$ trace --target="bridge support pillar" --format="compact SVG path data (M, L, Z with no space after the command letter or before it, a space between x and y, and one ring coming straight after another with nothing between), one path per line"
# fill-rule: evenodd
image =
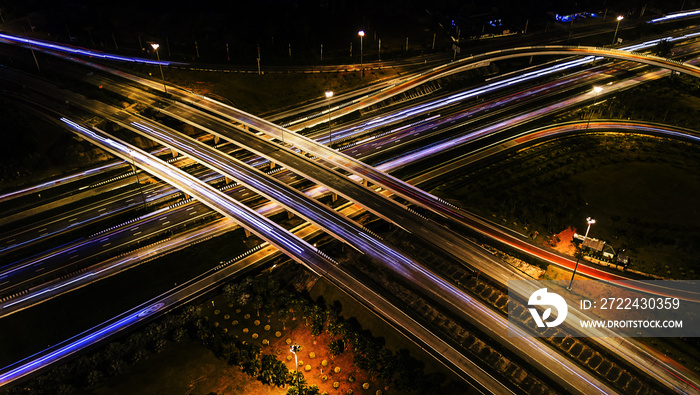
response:
M231 183L232 181L230 178L226 177L225 178L225 184L227 184L227 185Z
M270 170L274 169L276 167L276 163L274 161L270 160Z
M292 219L294 217L294 213L290 211L287 211L288 217L288 219Z
M220 139L218 135L213 135L215 147L219 143Z
M249 230L244 228L245 236L246 238L250 237L251 233Z
M174 149L171 148L171 152L173 157L174 158L178 156L178 152Z
M362 183L363 183L364 186L369 186L368 180L367 179L363 179Z
M337 194L338 193L332 193L332 202L334 203L336 202L338 197Z

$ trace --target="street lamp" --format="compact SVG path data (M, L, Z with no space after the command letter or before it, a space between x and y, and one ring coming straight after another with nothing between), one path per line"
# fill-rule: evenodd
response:
M327 91L326 90L325 95L328 100L328 118L329 126L329 147L331 146L332 140L331 116L331 99L333 95L333 91Z
M621 15L616 18L617 19L617 23L613 40L612 44L614 45L616 41L618 29L619 27L620 21L624 19Z
M163 83L164 89L165 94L167 95L167 88L165 83L164 76L161 63L159 57L158 49L160 44L156 43L151 43L152 48L153 48L156 53L159 67Z
M361 49L360 53L361 57L361 80L363 77L364 72L363 65L363 37L365 36L365 32L362 30L361 29L358 33L359 37L360 35L361 45Z
M298 367L297 352L300 351L301 347L297 343L293 343L295 344L291 346L290 351L294 354L295 358L295 362L296 374L298 390L297 393L299 394L301 393L299 376L298 373Z
M582 247L585 242L589 233L591 225L595 223L596 221L590 217L587 218L587 223L588 225L587 230L584 236L584 239L582 243ZM579 262L581 255L580 253L577 259L569 286L566 289L571 290L574 277L576 273Z
M598 86L594 86L593 91L594 91L596 100L597 100L597 96L600 91L602 91L602 87ZM591 109L591 112L589 113L588 122L587 120L586 130L588 129L592 115L593 111ZM595 106L595 102L594 100L594 104Z

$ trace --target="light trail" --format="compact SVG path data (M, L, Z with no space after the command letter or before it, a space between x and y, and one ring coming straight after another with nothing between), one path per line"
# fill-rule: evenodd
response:
M520 75L496 81L480 87L471 89L436 100L416 106L388 115L378 117L351 128L338 130L333 132L335 139L348 138L355 134L369 131L395 123L416 115L424 114L434 110L441 110L445 107L476 96L495 92L515 84L520 84L535 79L586 65L602 58L599 57L588 56L581 59L566 61L538 70L529 71ZM661 40L676 41L685 40L699 36L700 32L676 36L669 36L659 39L651 40L619 49L625 51L638 51L655 47ZM329 136L322 136L316 140L324 144L329 144ZM318 117L321 122L328 118Z
M63 52L76 55L99 58L107 60L155 65L167 66L172 65L183 65L186 63L163 61L156 61L142 58L128 57L75 47L67 46L45 41L18 36L0 33L0 40L11 43L27 45L49 50Z
M700 10L691 10L689 11L682 11L674 13L669 14L662 17L653 19L646 23L654 23L665 22L673 20L687 17L691 17L700 15Z

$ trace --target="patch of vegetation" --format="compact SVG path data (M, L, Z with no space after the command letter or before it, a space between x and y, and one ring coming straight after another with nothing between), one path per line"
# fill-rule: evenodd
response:
M348 350L352 350L352 360L355 367L369 373L370 377L377 377L403 393L408 392L425 393L435 391L443 386L447 388L454 383L446 382L440 373L423 374L423 364L411 356L407 350L396 352L384 348L383 339L373 337L368 331L362 329L356 319L344 320L340 315L340 305L325 306L325 303L315 303L301 294L284 289L274 277L260 276L254 280L225 286L223 291L229 300L237 303L250 301L262 316L276 314L283 322L292 317L302 317L312 336L316 337L325 331L331 338L328 344L329 353L333 356L341 355ZM221 357L234 364L239 363L238 353L229 351L228 346L236 337L221 330L209 332L207 343ZM251 375L255 377L260 374L261 370L253 370ZM340 368L335 366L334 373L340 373ZM355 381L351 375L347 381ZM295 378L291 383L296 384Z
M602 112L598 116L602 118L621 119L630 119L657 122L693 129L697 127L698 111L700 107L700 79L685 75L673 75L673 76L644 84L629 90L618 93L615 97L603 103Z
M230 320L246 312L237 308L235 317L222 313L218 306L209 308L208 304L183 308L180 312L168 314L125 338L102 347L93 352L56 367L44 374L0 393L4 395L29 394L67 394L79 390L95 390L111 378L117 378L131 367L138 365L155 353L162 352L171 342L179 343L187 339L196 340L224 361L264 384L285 388L289 394L303 393L309 395L321 393L317 385L309 383L303 372L310 373L311 367L301 360L307 357L319 366L328 367L324 374L329 386L343 381L347 385L354 383L361 370L363 381L375 382L374 376L402 392L423 393L450 386L440 374L423 374L423 365L405 350L395 353L383 347L383 340L374 337L354 320L344 320L339 317L338 305L327 307L322 303L315 303L301 293L286 290L275 278L266 275L226 285L223 289L223 298L229 300L228 306L247 306L255 311L252 315L246 313L245 321L256 319L253 325L261 327L242 331L268 333L270 325L261 326L260 320L275 314L281 323L300 318L296 323L316 339L323 333L325 338L329 339L332 350L329 355L337 360L330 367L327 360L316 359L316 352L299 351L300 372L291 369L274 353L266 353L262 349L275 350L264 335L261 347L254 334L252 342L238 337L240 331L230 331L227 323L220 324L219 319ZM338 356L351 351L353 364L359 371L349 372L337 365ZM245 325L235 320L233 327ZM275 341L284 341L280 333ZM214 316L205 314L204 309ZM292 342L286 339L287 346Z

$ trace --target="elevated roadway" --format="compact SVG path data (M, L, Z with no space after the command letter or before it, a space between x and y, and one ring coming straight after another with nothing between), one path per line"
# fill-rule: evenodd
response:
M250 119L248 119L245 121L249 123L245 123L244 121L245 124L250 126ZM299 144L295 141L294 144L295 146L299 146ZM292 136L292 140L295 140L294 137L296 136ZM357 171L353 172L356 174L357 174ZM322 158L325 160L326 160L326 158ZM305 147L303 148L307 148L307 149L309 148ZM282 133L284 133L283 131Z

